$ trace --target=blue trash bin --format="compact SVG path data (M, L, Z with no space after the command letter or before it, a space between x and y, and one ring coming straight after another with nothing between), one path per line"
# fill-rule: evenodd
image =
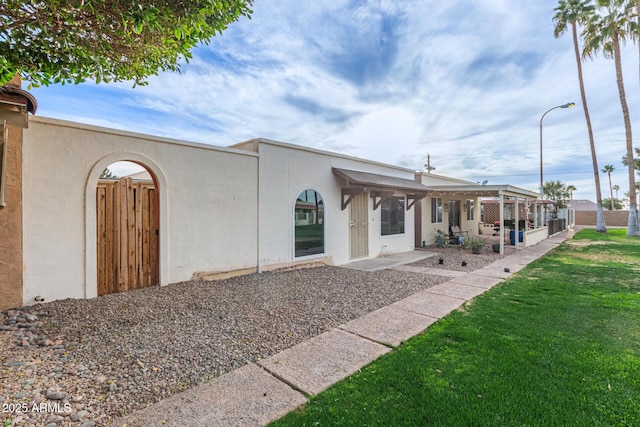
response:
M511 245L515 245L515 230L510 230L510 243ZM519 242L523 242L523 230L520 230L518 234L519 234L518 236Z

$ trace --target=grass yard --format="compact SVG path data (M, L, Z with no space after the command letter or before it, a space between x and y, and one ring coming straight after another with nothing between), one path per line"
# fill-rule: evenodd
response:
M544 425L585 426L640 425L640 238L627 237L624 230L610 230L605 236L592 230L583 230L550 254L532 263L522 271L431 326L424 334L416 337L369 365L360 372L312 398L309 404L273 423L274 426L355 426L428 425L447 426L537 426Z

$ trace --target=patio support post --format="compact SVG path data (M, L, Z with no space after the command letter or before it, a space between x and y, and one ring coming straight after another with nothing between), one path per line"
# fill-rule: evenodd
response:
M514 202L515 210L514 229L514 243L515 249L519 249L519 197L516 196Z
M500 205L499 209L500 231L500 255L504 255L504 200L504 196L502 190L500 190L499 193L499 199Z

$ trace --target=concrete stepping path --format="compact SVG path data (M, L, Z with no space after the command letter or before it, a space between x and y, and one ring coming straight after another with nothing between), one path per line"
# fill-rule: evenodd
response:
M254 364L250 364L212 380L209 384L196 387L172 396L165 400L118 421L113 425L132 427L161 426L172 427L197 426L261 426L281 417L307 401L305 396L291 388Z
M188 390L114 422L113 425L132 427L152 425L173 426L263 426L307 402L306 395L316 394L352 374L406 340L422 332L435 322L551 250L567 238L565 232L499 260L484 268L471 272L464 272L400 265L404 263L415 262L424 252L385 257L376 266L376 260L361 261L362 270L374 271L386 268L432 275L436 274L451 277L451 280L415 294L305 341L257 363L252 363L215 379L211 383Z
M404 299L391 304L392 307L398 307L404 310L439 319L445 316L462 305L465 301L464 299L443 295L436 294L425 290L412 295Z
M462 284L450 281L434 286L426 290L425 292L448 296L461 299L468 301L480 294L486 291L486 288L466 284Z
M406 310L398 306L387 306L340 326L340 328L368 339L385 345L398 346L404 341L423 332L429 326L439 319L432 317Z
M454 278L448 281L452 283L456 283L478 287L482 288L487 289L491 288L502 281L503 279L495 277L478 275L471 274L467 274L467 275Z
M336 328L292 347L259 362L261 366L274 375L297 389L309 394L317 394L331 385L358 371L360 368L388 352L390 348L358 336L343 330Z

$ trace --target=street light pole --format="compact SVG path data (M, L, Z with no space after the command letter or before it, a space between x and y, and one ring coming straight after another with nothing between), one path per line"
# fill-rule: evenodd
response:
M540 132L539 131L540 139L540 194L542 199L543 193L543 144L542 125L544 117L551 111L555 109L562 108L570 108L575 106L576 103L570 102L565 104L556 106L546 111L542 116L540 120L539 126Z

